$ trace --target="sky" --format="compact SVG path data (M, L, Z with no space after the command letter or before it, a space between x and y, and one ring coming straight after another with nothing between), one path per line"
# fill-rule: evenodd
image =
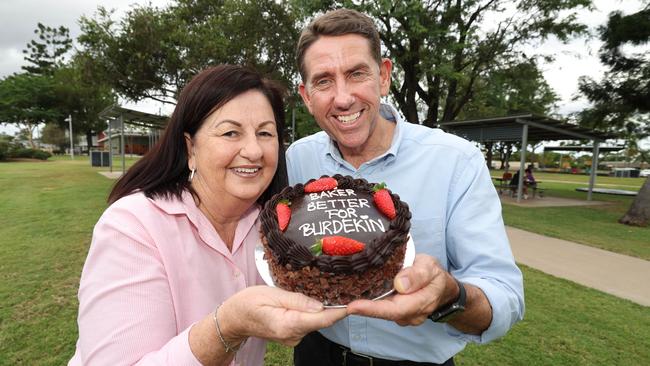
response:
M92 17L98 6L117 10L113 19L118 19L134 4L149 4L160 7L168 5L172 0L0 0L0 22L3 30L0 34L0 79L16 72L21 72L21 66L25 64L22 52L28 42L34 38L34 30L39 22L52 27L65 26L69 28L73 39L79 35L78 19L82 16ZM572 100L577 95L578 77L585 75L598 79L603 75L603 68L596 55L601 44L597 37L575 39L566 45L554 39L550 39L543 43L534 46L534 52L553 55L556 61L550 63L542 63L540 66L549 85L553 88L560 98L557 112L563 115L578 111L589 105L584 98ZM586 24L594 34L597 27L605 23L610 12L620 9L625 15L642 9L642 0L594 0L595 11L580 11L578 20ZM153 103L141 103L137 105L127 103L127 107L151 113L171 113L170 107L162 107ZM12 133L12 129L6 125L0 125L0 132Z

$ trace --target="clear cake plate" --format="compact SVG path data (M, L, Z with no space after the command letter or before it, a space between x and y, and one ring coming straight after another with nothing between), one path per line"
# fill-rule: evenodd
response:
M261 242L255 247L255 261L257 269L264 282L269 286L276 287L270 272L270 267L267 261L264 257L264 249ZM415 257L415 245L410 235L409 235L403 264L403 268L411 266L413 264ZM371 300L374 301L379 300L387 297L395 292L394 288L382 294ZM330 305L332 304L323 306L326 308L344 308L348 305Z

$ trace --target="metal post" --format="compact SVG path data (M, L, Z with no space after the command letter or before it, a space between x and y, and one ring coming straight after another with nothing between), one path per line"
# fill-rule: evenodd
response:
M592 192L594 187L597 168L598 164L599 148L599 144L598 140L594 140L593 146L592 157L592 165L590 175L588 193L587 198L588 202L592 200Z
M112 173L113 172L113 168L112 149L112 132L111 121L109 118L108 123L108 131L109 151L109 163L110 167L109 171Z
M526 151L527 147L528 129L528 125L524 123L522 133L522 139L520 155L520 163L518 184L517 191L517 198L516 202L520 202L522 195L524 175L525 165L526 160L525 159Z
M291 132L292 130L291 137L291 142L292 144L295 140L296 133L295 128L296 128L295 119L295 105L292 109L292 127Z
M70 114L69 115L67 119L66 119L69 123L70 145L70 151L71 159L74 160L74 154L73 137L72 122L72 118Z
M124 174L126 169L125 168L125 143L124 138L125 140L124 133L124 126L123 117L121 114L119 119L120 123L121 134L120 141L121 145L122 165L122 174Z

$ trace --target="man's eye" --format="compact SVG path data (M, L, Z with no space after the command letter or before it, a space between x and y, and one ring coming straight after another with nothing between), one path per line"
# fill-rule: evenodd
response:
M316 81L315 85L318 87L324 87L329 85L331 81L328 79L323 79Z

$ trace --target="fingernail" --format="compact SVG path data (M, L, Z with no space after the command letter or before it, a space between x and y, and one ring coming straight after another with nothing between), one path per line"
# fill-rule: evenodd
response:
M403 276L398 279L398 286L400 288L396 289L400 292L404 292L409 290L408 289L410 288L410 281L407 276Z

